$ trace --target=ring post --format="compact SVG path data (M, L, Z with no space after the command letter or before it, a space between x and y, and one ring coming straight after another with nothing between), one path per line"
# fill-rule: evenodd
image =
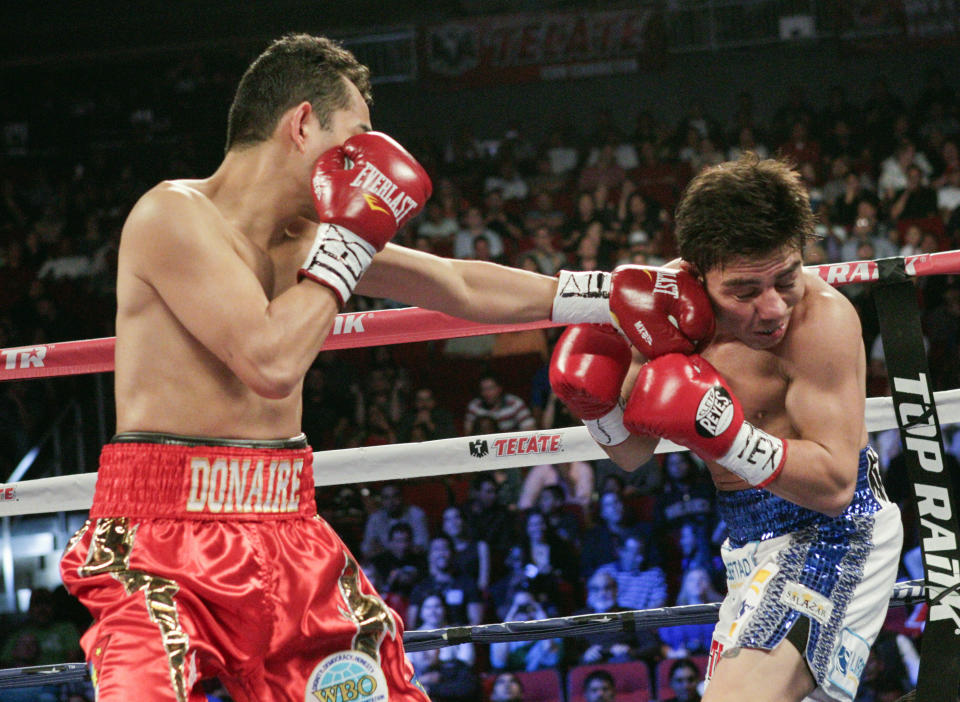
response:
M960 483L960 476L953 474L943 459L944 453L941 431L927 368L916 288L905 270L904 259L899 257L877 260L879 274L874 293L889 381L909 478L914 492L921 524L921 544L928 609L918 676L917 699L921 702L955 702L960 681L960 551L957 544L960 529L954 496Z

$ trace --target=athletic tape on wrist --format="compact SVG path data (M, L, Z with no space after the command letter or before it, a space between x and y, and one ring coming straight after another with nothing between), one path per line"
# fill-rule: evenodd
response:
M552 321L566 324L585 323L611 324L613 320L609 309L609 301L611 278L609 273L598 271L583 272L561 270L558 275L557 293L554 298L551 316Z
M340 226L325 223L318 226L316 237L308 255L299 273L299 278L307 277L332 289L339 298L341 307L347 302L359 279L370 264L376 251L372 244L356 234Z
M612 410L602 417L591 420L583 419L582 421L593 439L603 446L612 446L620 444L627 439L630 435L623 422L623 399Z
M717 463L738 475L755 487L763 487L771 482L779 473L785 461L786 455L786 442L754 426L748 422L744 422L737 434L731 447Z

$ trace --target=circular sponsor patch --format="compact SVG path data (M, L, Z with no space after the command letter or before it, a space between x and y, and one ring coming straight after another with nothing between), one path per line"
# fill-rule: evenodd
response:
M734 407L731 397L721 385L715 385L704 394L697 409L696 418L696 430L699 435L710 438L715 438L724 432L730 425L734 416Z
M385 677L382 670L375 660L365 653L351 650L334 653L321 661L314 669L308 679L305 694L305 702L388 702L388 691Z

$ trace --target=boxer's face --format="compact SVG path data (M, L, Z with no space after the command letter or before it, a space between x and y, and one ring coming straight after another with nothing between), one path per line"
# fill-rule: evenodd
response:
M347 87L349 98L347 106L333 111L330 116L329 123L326 128L321 127L316 115L311 115L315 129L316 136L313 140L308 157L312 157L311 164L323 153L334 147L342 145L345 141L351 137L371 130L371 119L369 109L360 92L354 84L347 80Z
M757 258L740 258L706 272L704 280L707 291L714 304L718 338L734 338L754 349L769 349L778 345L786 335L793 310L802 298L805 290L801 252L789 245L772 254Z

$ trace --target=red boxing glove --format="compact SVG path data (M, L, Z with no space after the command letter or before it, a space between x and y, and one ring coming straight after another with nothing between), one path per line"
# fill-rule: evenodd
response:
M650 359L670 353L692 353L698 343L709 338L714 331L714 316L710 301L701 284L687 270L631 265L616 267L613 273L561 271L552 316L553 321L609 323L612 319L637 349Z
M624 411L624 424L631 433L656 435L687 447L703 458L718 463L756 487L764 487L777 477L786 461L787 442L760 429L745 421L742 408L719 373L699 355L670 354L644 364Z
M323 153L315 164L312 180L313 197L320 225L313 245L299 275L328 286L336 293L342 306L346 301L376 252L382 250L399 228L421 211L432 192L431 179L417 161L399 144L389 136L375 131L352 136L343 145Z
M631 362L631 352L628 344L612 327L583 324L568 327L560 337L554 349L549 370L550 386L572 413L582 420L595 440L602 445L617 445L628 438L629 434L623 424L623 411L620 404L620 390Z
M619 327L638 350L649 359L672 353L692 353L698 343L710 337L714 330L714 315L710 301L703 287L687 270L625 265L615 269L612 275L610 297L610 311Z

